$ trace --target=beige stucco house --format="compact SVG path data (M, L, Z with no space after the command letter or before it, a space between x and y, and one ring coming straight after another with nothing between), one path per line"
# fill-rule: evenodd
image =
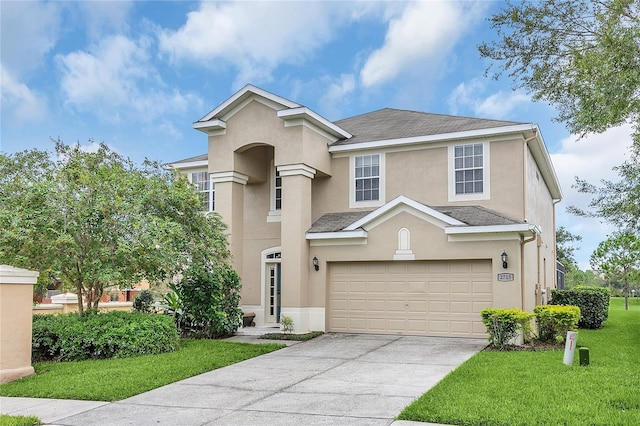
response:
M555 288L555 205L563 195L539 129L535 124L452 116L393 109L384 109L334 122L297 103L249 84L192 125L208 137L208 154L175 162L171 166L187 174L202 193L204 209L217 211L227 224L234 266L242 278L242 308L256 313L257 325L277 324L282 315L291 316L298 332L313 330L341 332L480 337L486 336L479 314L484 307L520 308L529 311L545 301L550 288Z

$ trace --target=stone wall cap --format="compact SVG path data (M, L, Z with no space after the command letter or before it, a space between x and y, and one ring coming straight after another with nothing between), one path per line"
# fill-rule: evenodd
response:
M39 272L15 267L8 265L0 265L0 284L35 284L39 275Z

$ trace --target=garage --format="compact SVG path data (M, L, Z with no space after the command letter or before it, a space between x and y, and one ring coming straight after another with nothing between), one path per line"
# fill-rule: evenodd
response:
M329 331L339 332L464 337L486 337L485 328L480 319L480 310L492 306L492 260L460 260L455 261L371 262L335 262L330 265L329 301L327 310Z

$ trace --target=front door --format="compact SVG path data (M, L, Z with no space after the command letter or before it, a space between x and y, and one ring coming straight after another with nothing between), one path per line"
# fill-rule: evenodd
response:
M266 323L280 323L281 298L281 263L266 263L266 293Z

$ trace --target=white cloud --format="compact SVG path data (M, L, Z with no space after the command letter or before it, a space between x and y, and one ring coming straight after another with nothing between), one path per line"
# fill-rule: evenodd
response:
M143 122L149 122L166 113L170 112L174 114L186 111L190 104L200 105L200 99L194 94L183 94L176 89L170 90L166 88L152 62L149 54L150 40L143 38L135 41L120 35L104 39L89 52L78 51L57 57L62 74L61 87L66 99L66 103L82 111L91 111L102 118L111 121L120 121L123 117Z
M2 64L7 69L18 79L22 79L22 74L32 70L43 64L45 55L55 46L59 36L61 25L61 9L64 4L55 2L11 1L2 1L0 17L0 48Z
M272 71L281 64L293 64L302 61L334 38L339 27L352 20L358 20L373 13L382 6L370 3L354 2L240 2L223 3L202 2L197 10L189 13L185 24L176 31L161 31L158 36L161 50L167 53L174 62L193 61L212 67L223 67L229 64L240 71L234 84L238 87L250 81L265 81L270 79Z
M12 118L21 122L43 119L47 114L47 103L45 98L14 78L9 71L5 68L3 64L0 64L0 103L3 114L11 115Z
M480 2L473 3L465 2L423 2L408 2L401 16L390 21L384 45L370 55L361 71L360 77L363 85L368 87L383 83L394 78L407 70L440 67L444 59L467 29L483 16L484 9L488 6Z
M319 101L319 104L323 110L323 114L334 117L340 115L343 107L349 103L349 95L353 93L356 87L356 80L354 74L343 74L336 78L331 77L327 87L324 92Z
M116 1L84 1L76 3L82 14L81 19L85 26L87 32L93 39L97 39L112 31L126 31L129 25L127 19L134 5L133 1L125 0L120 0Z
M582 236L583 242L575 244L583 247L575 253L581 269L590 269L589 258L599 242L604 240L615 228L610 225L603 223L598 219L577 217L566 212L566 207L571 205L582 208L586 208L591 200L590 194L582 194L572 187L576 176L589 182L598 185L601 180L618 181L617 173L611 169L621 164L629 158L629 151L632 141L632 129L630 125L626 125L610 129L602 134L590 135L578 141L576 136L571 136L563 140L559 152L550 155L564 194L564 198L557 208L557 226L565 226L570 232Z
M458 114L460 110L468 110L472 111L472 115L485 118L502 119L509 118L514 110L523 105L527 105L531 103L531 97L520 91L499 91L483 98L483 94L486 90L486 84L483 80L476 78L466 82L460 83L452 92L448 99L449 110L453 114Z

